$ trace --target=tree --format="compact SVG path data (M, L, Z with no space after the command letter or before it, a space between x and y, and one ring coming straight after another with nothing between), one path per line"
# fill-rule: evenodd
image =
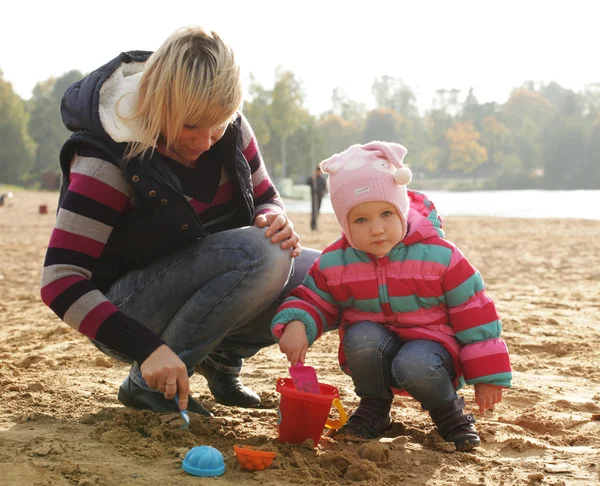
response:
M446 134L453 124L453 119L445 110L439 109L432 109L426 114L424 122L425 128L425 147L423 155L423 161L424 165L428 171L438 177L448 175L448 163L449 153L448 142Z
M70 71L57 79L51 78L36 84L33 91L33 95L30 101L31 120L29 126L29 131L37 145L34 166L29 177L37 179L44 171L59 171L59 157L60 151L66 139L70 136L70 132L63 125L60 112L61 101L65 91L73 83L83 77L82 73L78 71Z
M454 126L448 130L446 136L448 140L450 153L449 160L449 168L452 170L458 170L464 173L473 174L474 180L477 168L487 161L488 155L486 148L479 144L480 135L470 122L457 122Z
M378 107L380 108L393 110L407 118L417 118L419 115L416 105L416 96L413 90L400 79L385 75L380 78L376 78L372 86L372 93L374 96Z
M244 113L249 122L252 127L257 140L262 145L266 145L270 142L271 136L271 131L269 125L270 107L271 93L267 90L258 82L253 74L250 74L249 90L250 100L244 104Z
M512 132L512 146L522 162L523 179L543 165L541 157L542 151L542 144L541 135L547 120L552 118L554 109L549 101L537 91L532 91L533 82L526 83L527 88L519 88L513 91L501 110L501 119Z
M325 158L336 153L341 152L353 144L359 143L361 132L358 122L348 121L337 115L329 115L319 121L317 125L318 129L323 141L323 149L325 153Z
M292 177L302 184L305 182L307 175L312 174L316 165L322 160L331 155L324 148L324 139L323 135L318 127L317 120L307 112L303 113L299 127L288 139L288 177Z
M584 101L584 115L594 123L600 116L600 82L587 84L584 88L582 94Z
M583 125L578 120L566 118L556 115L546 129L544 135L543 155L544 159L544 186L551 189L566 188L570 189L579 188L587 188L586 179L590 174L583 170L585 163L585 134Z
M558 111L560 111L568 116L580 116L584 113L585 98L580 94L578 94L571 90L564 88L557 83L553 81L545 85L540 85L540 94Z
M433 101L433 110L438 110L447 114L451 117L457 116L460 111L461 107L459 99L460 98L461 90L457 89L438 89Z
M84 77L84 74L77 70L71 70L57 78L53 88L52 93L54 99L60 103L64 94L69 87L74 83Z
M375 140L381 140L391 142L406 143L403 139L401 132L406 123L406 119L396 111L388 108L379 108L369 112L367 116L363 133L362 140L365 143Z
M465 100L463 103L462 110L461 119L465 121L471 121L478 129L481 119L481 106L478 101L474 93L473 87L471 87Z
M341 88L335 88L332 93L331 101L332 103L332 108L330 113L326 113L325 115L329 115L329 114L338 116L347 121L360 125L364 124L367 110L366 106L364 104L356 102L347 97Z
M542 86L540 90L553 105L554 109L553 116L547 121L542 134L542 149L544 168L544 186L548 188L589 188L594 172L589 163L590 158L588 134L591 130L585 116L585 97L570 90L562 88L558 83L552 82L546 86Z
M11 83L5 80L2 72L0 69L0 182L14 184L21 182L33 165L35 148L35 142L29 135L27 130L29 119L29 115L26 110L25 102L14 92Z
M592 126L586 142L586 151L585 164L583 167L586 183L585 187L591 189L596 189L600 188L600 115Z
M471 121L476 129L481 132L483 127L483 121L487 118L496 117L499 111L499 105L495 102L488 102L481 104L478 101L474 93L474 89L471 87L466 98L462 105L462 112L459 117L460 120L465 121Z
M488 162L492 165L500 166L506 155L511 151L510 142L510 130L494 116L488 116L481 121L481 144L487 149L488 155Z
M40 174L49 170L59 170L59 156L62 145L69 136L69 131L63 126L60 115L60 103L57 103L52 93L55 82L54 77L42 82L38 83L33 90L33 95L30 101L31 119L29 130L31 135L36 142L37 146L34 165L31 176L39 179Z
M286 144L289 137L300 127L302 118L307 112L303 107L304 95L300 84L292 72L280 70L279 66L276 70L276 79L272 93L271 110L271 130L278 136L280 144L281 168L280 174L283 178L287 177L287 151Z

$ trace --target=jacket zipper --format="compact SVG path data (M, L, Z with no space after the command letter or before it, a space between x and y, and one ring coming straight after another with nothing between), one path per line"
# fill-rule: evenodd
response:
M383 289L386 282L385 269L381 264L378 258L374 257L377 275L378 289ZM391 304L389 301L389 292L386 292L387 302L384 302L383 296L379 293L379 299L382 310L384 315L389 316L393 315L391 308Z

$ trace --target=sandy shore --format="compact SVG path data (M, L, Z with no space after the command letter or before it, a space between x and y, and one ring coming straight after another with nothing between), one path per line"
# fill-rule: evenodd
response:
M223 407L213 402L202 377L194 376L191 382L194 396L215 413L216 419L193 418L190 430L180 431L178 418L125 409L117 400L116 391L128 368L105 357L77 333L61 322L39 300L40 269L53 224L57 198L55 193L17 192L8 206L0 207L0 483L10 485L140 485L245 484L252 481L266 485L309 484L336 485L364 479L364 484L451 485L543 484L548 485L592 485L600 482L600 221L446 218L446 233L481 271L501 314L515 372L514 385L494 412L475 413L483 444L473 453L449 453L427 417L413 399L397 398L394 407L395 426L382 440L367 444L324 440L318 449L278 444L276 378L288 376L287 363L274 345L246 362L243 380L262 395L265 408L250 410ZM309 352L310 364L316 367L321 382L338 385L343 403L349 412L358 404L350 379L339 372L336 359L337 334L326 335ZM224 454L227 470L222 477L206 480L187 475L181 468L182 457L194 445L212 445ZM241 470L233 454L233 444L269 445L279 453L269 469L252 473ZM306 246L322 248L339 234L333 215L321 216L319 233L309 231L309 215L292 215ZM471 386L462 391L471 412L476 412ZM39 204L48 204L48 215L38 214Z

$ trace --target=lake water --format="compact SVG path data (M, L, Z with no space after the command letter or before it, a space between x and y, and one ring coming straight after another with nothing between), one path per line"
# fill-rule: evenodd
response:
M484 191L462 192L432 191L423 191L435 204L439 212L444 216L484 216L530 218L572 218L600 220L600 190L562 191L518 190L514 191ZM310 201L284 199L287 211L292 212L310 213ZM324 198L322 205L321 213L333 213L329 198Z

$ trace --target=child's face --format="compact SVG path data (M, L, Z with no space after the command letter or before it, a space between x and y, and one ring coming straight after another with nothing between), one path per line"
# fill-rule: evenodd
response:
M348 214L348 225L351 237L354 243L356 249L370 253L378 257L384 256L396 245L403 239L403 227L401 217L394 205L383 201L373 201L360 204L352 208Z

